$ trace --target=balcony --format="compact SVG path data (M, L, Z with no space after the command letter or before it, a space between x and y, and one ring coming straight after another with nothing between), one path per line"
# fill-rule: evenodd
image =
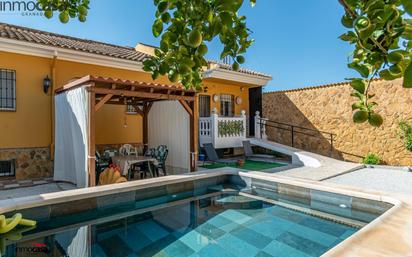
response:
M246 120L247 120L246 116L245 111L241 111L241 116L235 117L220 117L215 113L208 117L199 118L199 141L201 146L206 143L212 143L216 149L223 148L242 147L242 143L246 138L247 131L246 127L247 125Z

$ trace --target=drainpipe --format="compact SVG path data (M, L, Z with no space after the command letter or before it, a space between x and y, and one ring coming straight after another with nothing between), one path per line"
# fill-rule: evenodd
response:
M50 154L51 160L54 160L54 156L55 138L55 133L54 128L55 118L54 114L55 114L54 100L55 84L57 79L56 74L56 66L58 54L58 51L54 51L52 63L51 68L51 137L50 150Z

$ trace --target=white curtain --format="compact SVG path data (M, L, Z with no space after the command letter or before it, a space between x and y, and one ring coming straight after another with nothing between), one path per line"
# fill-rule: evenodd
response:
M90 227L84 226L77 229L70 230L59 233L55 235L55 239L57 242L65 252L68 257L89 257L90 245L88 232Z
M87 160L87 142L88 134L87 130L88 112L88 101L86 87L81 87L56 95L55 98L55 149L54 180L68 181L77 185L77 187L87 187L88 183Z

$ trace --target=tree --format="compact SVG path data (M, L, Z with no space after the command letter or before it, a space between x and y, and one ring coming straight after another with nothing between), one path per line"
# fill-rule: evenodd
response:
M237 71L246 58L242 56L254 41L250 37L251 32L246 25L246 16L239 15L238 11L243 4L243 0L153 0L156 7L155 20L152 27L153 36L161 38L159 48L155 50L155 56L146 60L144 64L144 70L151 73L154 80L161 75L167 75L172 82L181 82L185 87L200 88L202 80L202 68L208 64L204 57L208 50L205 42L209 42L216 38L220 39L223 47L220 58L230 57L233 61L232 69ZM348 68L356 70L362 78L351 78L350 82L353 89L352 95L359 99L352 107L354 112L353 117L354 122L361 123L368 121L371 125L379 127L383 121L382 117L373 110L378 104L371 99L375 96L369 93L372 80L378 76L386 80L391 80L404 77L403 87L412 89L412 66L411 62L412 38L412 19L407 19L405 13L412 15L412 0L338 0L346 10L341 22L349 31L339 37L355 46ZM80 21L85 21L90 0L38 0L45 11L45 16L51 19L54 11L58 11L61 22L66 23L71 18L78 17ZM253 7L257 0L249 0Z
M372 80L378 76L386 80L393 80L399 78L404 77L403 87L408 88L412 88L412 65L411 61L412 39L412 19L405 18L405 13L412 14L412 0L338 0L345 9L345 13L341 20L342 24L350 30L339 37L343 40L347 41L355 46L350 63L349 62L348 67L357 71L362 77L350 79L353 90L352 96L357 97L358 101L351 106L354 111L353 118L354 122L361 123L368 121L371 125L378 127L382 125L383 118L373 110L378 104L371 100L375 95L369 94Z

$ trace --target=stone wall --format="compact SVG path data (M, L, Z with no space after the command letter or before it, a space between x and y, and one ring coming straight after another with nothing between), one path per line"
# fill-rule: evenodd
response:
M52 162L50 158L50 150L47 146L46 148L28 148L6 149L0 149L0 160L16 160L15 173L14 179L21 180L39 178L47 178L53 176Z
M377 96L373 99L380 104L375 110L384 117L384 124L379 128L375 128L367 124L354 124L352 120L352 113L351 106L357 99L350 96L351 88L349 84L343 83L297 90L263 93L263 117L273 120L317 130L316 135L323 135L318 131L324 131L336 134L332 148L332 157L360 163L362 157L371 152L379 155L385 164L394 165L412 165L412 153L405 150L403 143L399 136L399 130L398 123L402 120L412 121L412 89L402 89L402 80L386 81L377 80L372 83L371 93ZM326 138L320 139L301 134L295 133L294 143L295 147L329 156L331 147L330 141ZM291 132L277 128L268 127L267 132L269 139L285 144L291 145Z

